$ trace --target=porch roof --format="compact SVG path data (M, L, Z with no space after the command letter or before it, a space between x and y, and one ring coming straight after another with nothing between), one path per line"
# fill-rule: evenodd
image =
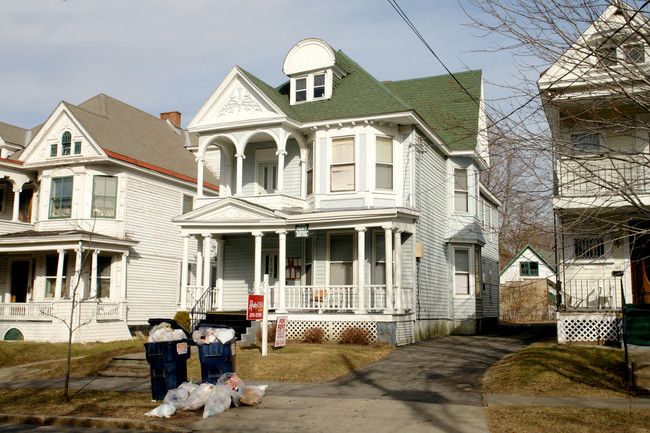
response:
M81 230L53 231L42 231L31 230L26 231L0 235L0 253L42 251L65 249L76 249L81 242L83 248L89 248L111 252L123 253L128 251L129 247L136 245L138 242L136 241L98 234Z
M405 208L372 208L331 210L323 211L273 210L245 200L233 197L227 197L206 205L174 219L174 223L180 226L183 231L194 233L204 232L215 233L242 233L254 231L262 231L283 230L294 231L296 225L308 224L313 229L328 229L377 226L389 224L407 232L413 232L412 225L419 216L418 212Z

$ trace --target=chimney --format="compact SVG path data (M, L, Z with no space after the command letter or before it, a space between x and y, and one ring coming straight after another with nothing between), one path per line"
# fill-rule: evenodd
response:
M162 113L160 114L160 118L164 120L168 120L179 129L181 126L181 113L177 111L170 111L172 112L168 112Z

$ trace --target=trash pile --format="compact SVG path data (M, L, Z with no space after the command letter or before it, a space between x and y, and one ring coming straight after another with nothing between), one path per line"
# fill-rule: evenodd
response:
M201 327L192 333L192 338L196 345L213 344L211 343L220 342L225 345L235 338L235 331L230 328L222 328L201 326Z
M167 322L163 322L158 324L151 328L149 337L147 342L166 342L182 340L187 338L185 332L181 329L173 329L171 325Z
M203 419L229 410L232 406L247 405L252 406L260 403L268 385L252 386L244 386L244 382L234 373L226 373L219 377L217 384L205 383L199 385L191 382L184 382L176 388L168 391L161 405L144 415L148 416L169 418L174 415L177 410L188 410L193 411L204 408Z

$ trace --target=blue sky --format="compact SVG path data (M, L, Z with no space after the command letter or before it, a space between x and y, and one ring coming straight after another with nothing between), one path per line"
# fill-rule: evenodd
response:
M442 74L444 69L415 36L386 0L323 0L316 2L283 0L0 0L0 121L23 127L32 127L45 121L62 99L77 105L99 93L105 93L152 114L175 110L182 112L182 124L186 125L234 65L240 66L275 87L285 81L281 64L294 43L306 38L317 37L342 50L379 80L397 80ZM509 55L480 53L491 41L475 36L476 31L463 25L469 21L455 0L397 0L439 57L453 72L481 68L488 82L505 82L514 71ZM487 85L487 99L503 96L503 91Z

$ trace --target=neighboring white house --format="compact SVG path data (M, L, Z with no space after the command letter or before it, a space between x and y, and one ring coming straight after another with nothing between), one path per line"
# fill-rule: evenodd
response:
M282 65L288 81L274 88L239 67L234 67L187 126L190 132L199 135L197 179L217 170L207 155L219 149L220 197L209 197L199 183L194 210L173 220L180 228L187 246L192 239L199 241L197 264L217 255L216 288L203 277L194 285L183 277L184 298L196 296L203 308L194 311L199 318L208 313L245 311L247 295L259 290L266 273L272 286L271 317L289 315L288 337L301 339L305 330L320 326L333 341L350 326L365 328L373 339L402 344L447 333L472 333L497 322L499 311L497 234L499 201L479 182L479 172L489 167L482 73L478 71L392 82L379 82L341 51L336 51L320 39L306 39L292 47ZM184 271L195 256L185 247Z
M539 79L538 84L551 130L556 153L555 164L556 191L553 202L557 225L558 265L558 282L562 301L558 318L558 338L560 342L587 341L616 341L620 339L619 319L624 295L627 302L650 303L650 223L647 212L650 201L648 178L649 143L648 124L649 118L647 77L650 72L648 37L650 30L647 16L620 2L611 5Z
M180 129L180 114L176 112L160 115L175 121L155 117L105 95L100 94L79 105L61 102L44 124L30 131L0 123L0 271L0 338L54 341L67 341L66 327L58 318L69 320L73 300L79 302L73 322L74 326L85 323L74 335L74 341L113 340L131 338L130 330L145 328L150 317L173 317L176 312L188 306L180 304L180 271L183 243L171 219L191 209L196 191L196 163L194 155L188 149L198 138ZM204 197L218 192L218 180L207 172L202 179ZM78 296L72 298L75 286Z
M526 245L517 255L500 273L500 284L516 281L522 281L530 279L547 279L555 283L556 281L556 273L554 268L549 264L550 254L546 255L547 260L529 245Z

